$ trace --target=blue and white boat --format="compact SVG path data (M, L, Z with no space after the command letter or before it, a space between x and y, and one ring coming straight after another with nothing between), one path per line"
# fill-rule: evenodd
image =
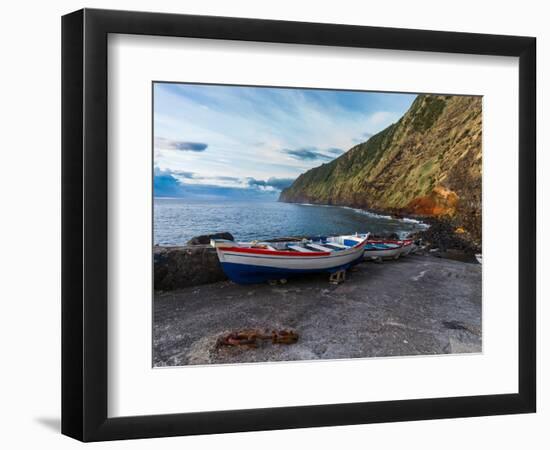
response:
M368 241L365 247L364 251L364 255L365 259L369 260L386 259L398 259L403 251L403 244L396 243L390 242L386 242Z
M395 240L382 240L368 239L367 243L364 248L364 257L366 260L397 259L401 256L406 256L416 249L413 239ZM357 242L368 235L363 234L361 235L356 235L351 237L351 239L355 239Z
M238 242L215 239L211 240L211 245L216 249L219 260L224 271L229 278L236 283L247 284L257 283L296 276L301 274L321 272L332 273L347 269L363 259L364 248L368 239L368 233L359 238L352 235L337 236L314 239L305 239L301 241L269 242Z

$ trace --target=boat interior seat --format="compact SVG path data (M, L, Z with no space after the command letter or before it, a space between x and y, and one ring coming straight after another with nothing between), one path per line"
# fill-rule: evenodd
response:
M346 249L350 247L348 246L333 242L327 242L323 244L325 245L341 249Z
M312 243L308 243L307 246L316 250L322 251L325 252L329 252L333 251L333 249L316 244Z
M314 252L311 250L307 249L307 248L296 245L288 245L288 248L294 251L309 253Z

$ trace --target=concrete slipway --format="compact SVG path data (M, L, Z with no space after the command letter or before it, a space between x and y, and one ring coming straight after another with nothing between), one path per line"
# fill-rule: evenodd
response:
M273 361L306 360L481 352L481 265L422 255L416 255L385 263L362 263L349 273L347 281L339 285L329 285L326 275L315 275L291 280L281 285L266 284L242 286L225 281L163 292L156 292L154 297L153 352L155 366L169 366ZM272 330L277 329L291 329L299 334L298 343L291 345L275 345L268 341L261 343L258 348L220 347L216 345L219 337L230 332L244 329Z

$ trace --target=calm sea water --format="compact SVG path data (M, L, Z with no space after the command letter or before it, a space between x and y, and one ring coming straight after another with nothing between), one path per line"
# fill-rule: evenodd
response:
M182 245L191 238L197 235L228 231L238 240L246 241L266 239L287 236L296 236L335 235L359 232L370 232L374 233L393 232L403 235L409 232L422 229L424 225L409 219L394 219L360 210L344 207L282 203L274 201L232 202L190 202L184 199L168 198L154 198L154 242L159 245Z

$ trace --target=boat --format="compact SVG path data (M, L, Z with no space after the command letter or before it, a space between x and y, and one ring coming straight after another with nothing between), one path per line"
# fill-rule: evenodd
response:
M402 243L402 249L401 256L405 256L415 252L417 248L416 244L415 244L414 240L410 239L403 239L405 240L396 241L394 242L401 243Z
M272 280L284 279L307 273L333 273L347 269L363 259L363 251L369 237L368 233L359 238L355 235L347 235L306 239L299 241L267 242L238 242L220 239L211 239L211 246L215 248L222 268L229 279L238 284L248 284L259 283Z
M405 256L416 250L416 245L412 239L396 240L372 239L368 239L367 243L365 246L364 255L365 259L371 260L382 259L397 259L401 256ZM356 235L350 238L357 240L362 239L367 235Z
M368 260L387 259L398 259L403 251L403 244L396 243L390 242L386 242L368 241L365 247L364 252L364 258Z

